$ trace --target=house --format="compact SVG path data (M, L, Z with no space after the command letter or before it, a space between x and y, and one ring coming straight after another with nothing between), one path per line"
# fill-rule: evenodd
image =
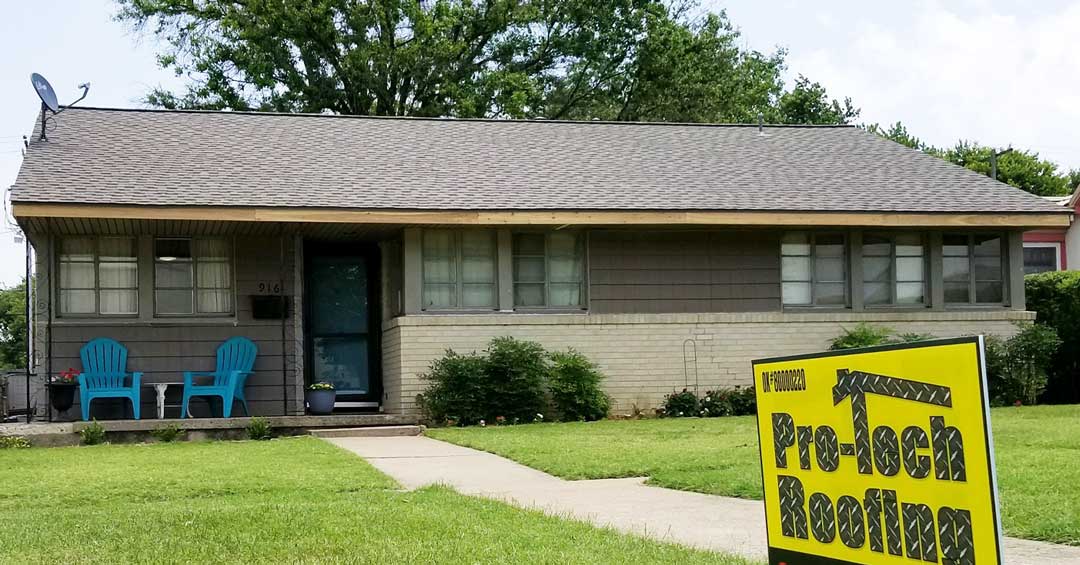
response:
M1014 332L1014 321L1034 319L1023 301L1023 231L1067 228L1071 210L850 126L759 126L354 117L256 113L75 108L50 122L47 141L33 139L12 192L13 213L36 250L35 371L51 374L78 365L78 348L91 337L110 336L130 347L129 369L144 371L146 381L177 381L182 370L210 370L216 344L233 335L248 336L260 347L247 398L257 414L302 414L304 382L332 380L339 389L339 406L414 415L423 372L448 348L469 352L504 334L535 340L550 348L576 347L601 366L616 410L650 409L676 388L748 385L752 358L821 350L844 329L864 321L943 336Z
M1075 222L1071 226L1029 231L1024 233L1024 259L1025 273L1029 274L1048 271L1061 271L1080 267L1080 231ZM1063 197L1043 197L1048 201L1068 209L1075 215L1080 212L1080 186L1072 195Z

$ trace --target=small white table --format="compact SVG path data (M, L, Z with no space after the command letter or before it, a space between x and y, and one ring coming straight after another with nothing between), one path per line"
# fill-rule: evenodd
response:
M182 382L158 382L146 385L153 387L156 392L157 419L164 419L164 412L166 407L173 407L183 409L182 405L178 404L174 405L165 405L166 392L170 386L175 386L182 387L184 383Z

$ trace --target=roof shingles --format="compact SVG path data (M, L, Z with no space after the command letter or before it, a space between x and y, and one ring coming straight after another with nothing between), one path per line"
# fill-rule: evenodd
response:
M765 127L763 136L749 126L373 118L270 114L71 108L59 116L47 142L32 142L11 194L14 202L197 206L308 207L371 209L488 210L678 210L997 213L1060 213L1062 208L1022 191L852 127Z

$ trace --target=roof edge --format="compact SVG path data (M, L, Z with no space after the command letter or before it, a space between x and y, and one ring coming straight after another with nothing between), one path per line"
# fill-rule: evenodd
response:
M710 123L676 122L624 121L603 120L525 119L472 118L408 116L391 116L335 114L220 110L145 108L117 108L86 106L60 106L66 110L75 110L138 113L230 115L322 118L405 121L464 122L496 123L505 124L524 123L547 124L582 124L615 125L735 128L758 128L758 123ZM834 128L857 129L857 125L849 124L771 124L767 123L762 126L766 128L809 129L830 129Z
M963 213L941 212L761 211L689 210L434 210L271 207L87 205L14 201L11 209L16 219L37 218L58 218L223 221L298 223L334 223L432 225L681 225L744 227L759 226L901 227L998 228L1030 228L1069 227L1072 211L999 213L991 212Z

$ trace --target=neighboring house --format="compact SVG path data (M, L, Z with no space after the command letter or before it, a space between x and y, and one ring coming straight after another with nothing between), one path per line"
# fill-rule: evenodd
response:
M109 335L130 347L129 369L144 371L146 381L179 379L181 370L209 370L217 343L236 334L254 339L260 351L247 396L256 414L301 413L303 382L332 380L346 405L412 414L429 364L447 350L478 351L494 336L515 335L554 349L575 347L600 365L617 411L652 408L676 388L749 385L753 358L822 350L841 331L863 321L942 336L1014 332L1014 321L1033 319L1024 304L1022 230L1066 228L1070 210L853 127L704 125L388 118L71 108L50 124L47 142L33 139L12 192L13 212L37 252L36 371L50 373L79 365L78 349L87 339ZM286 317L279 316L282 296L288 299Z
M1024 267L1027 274L1049 271L1057 271L1080 268L1080 230L1075 222L1069 226L1058 228L1029 231L1024 233ZM1061 197L1045 197L1046 200L1062 207L1076 214L1080 212L1080 186L1071 196Z

